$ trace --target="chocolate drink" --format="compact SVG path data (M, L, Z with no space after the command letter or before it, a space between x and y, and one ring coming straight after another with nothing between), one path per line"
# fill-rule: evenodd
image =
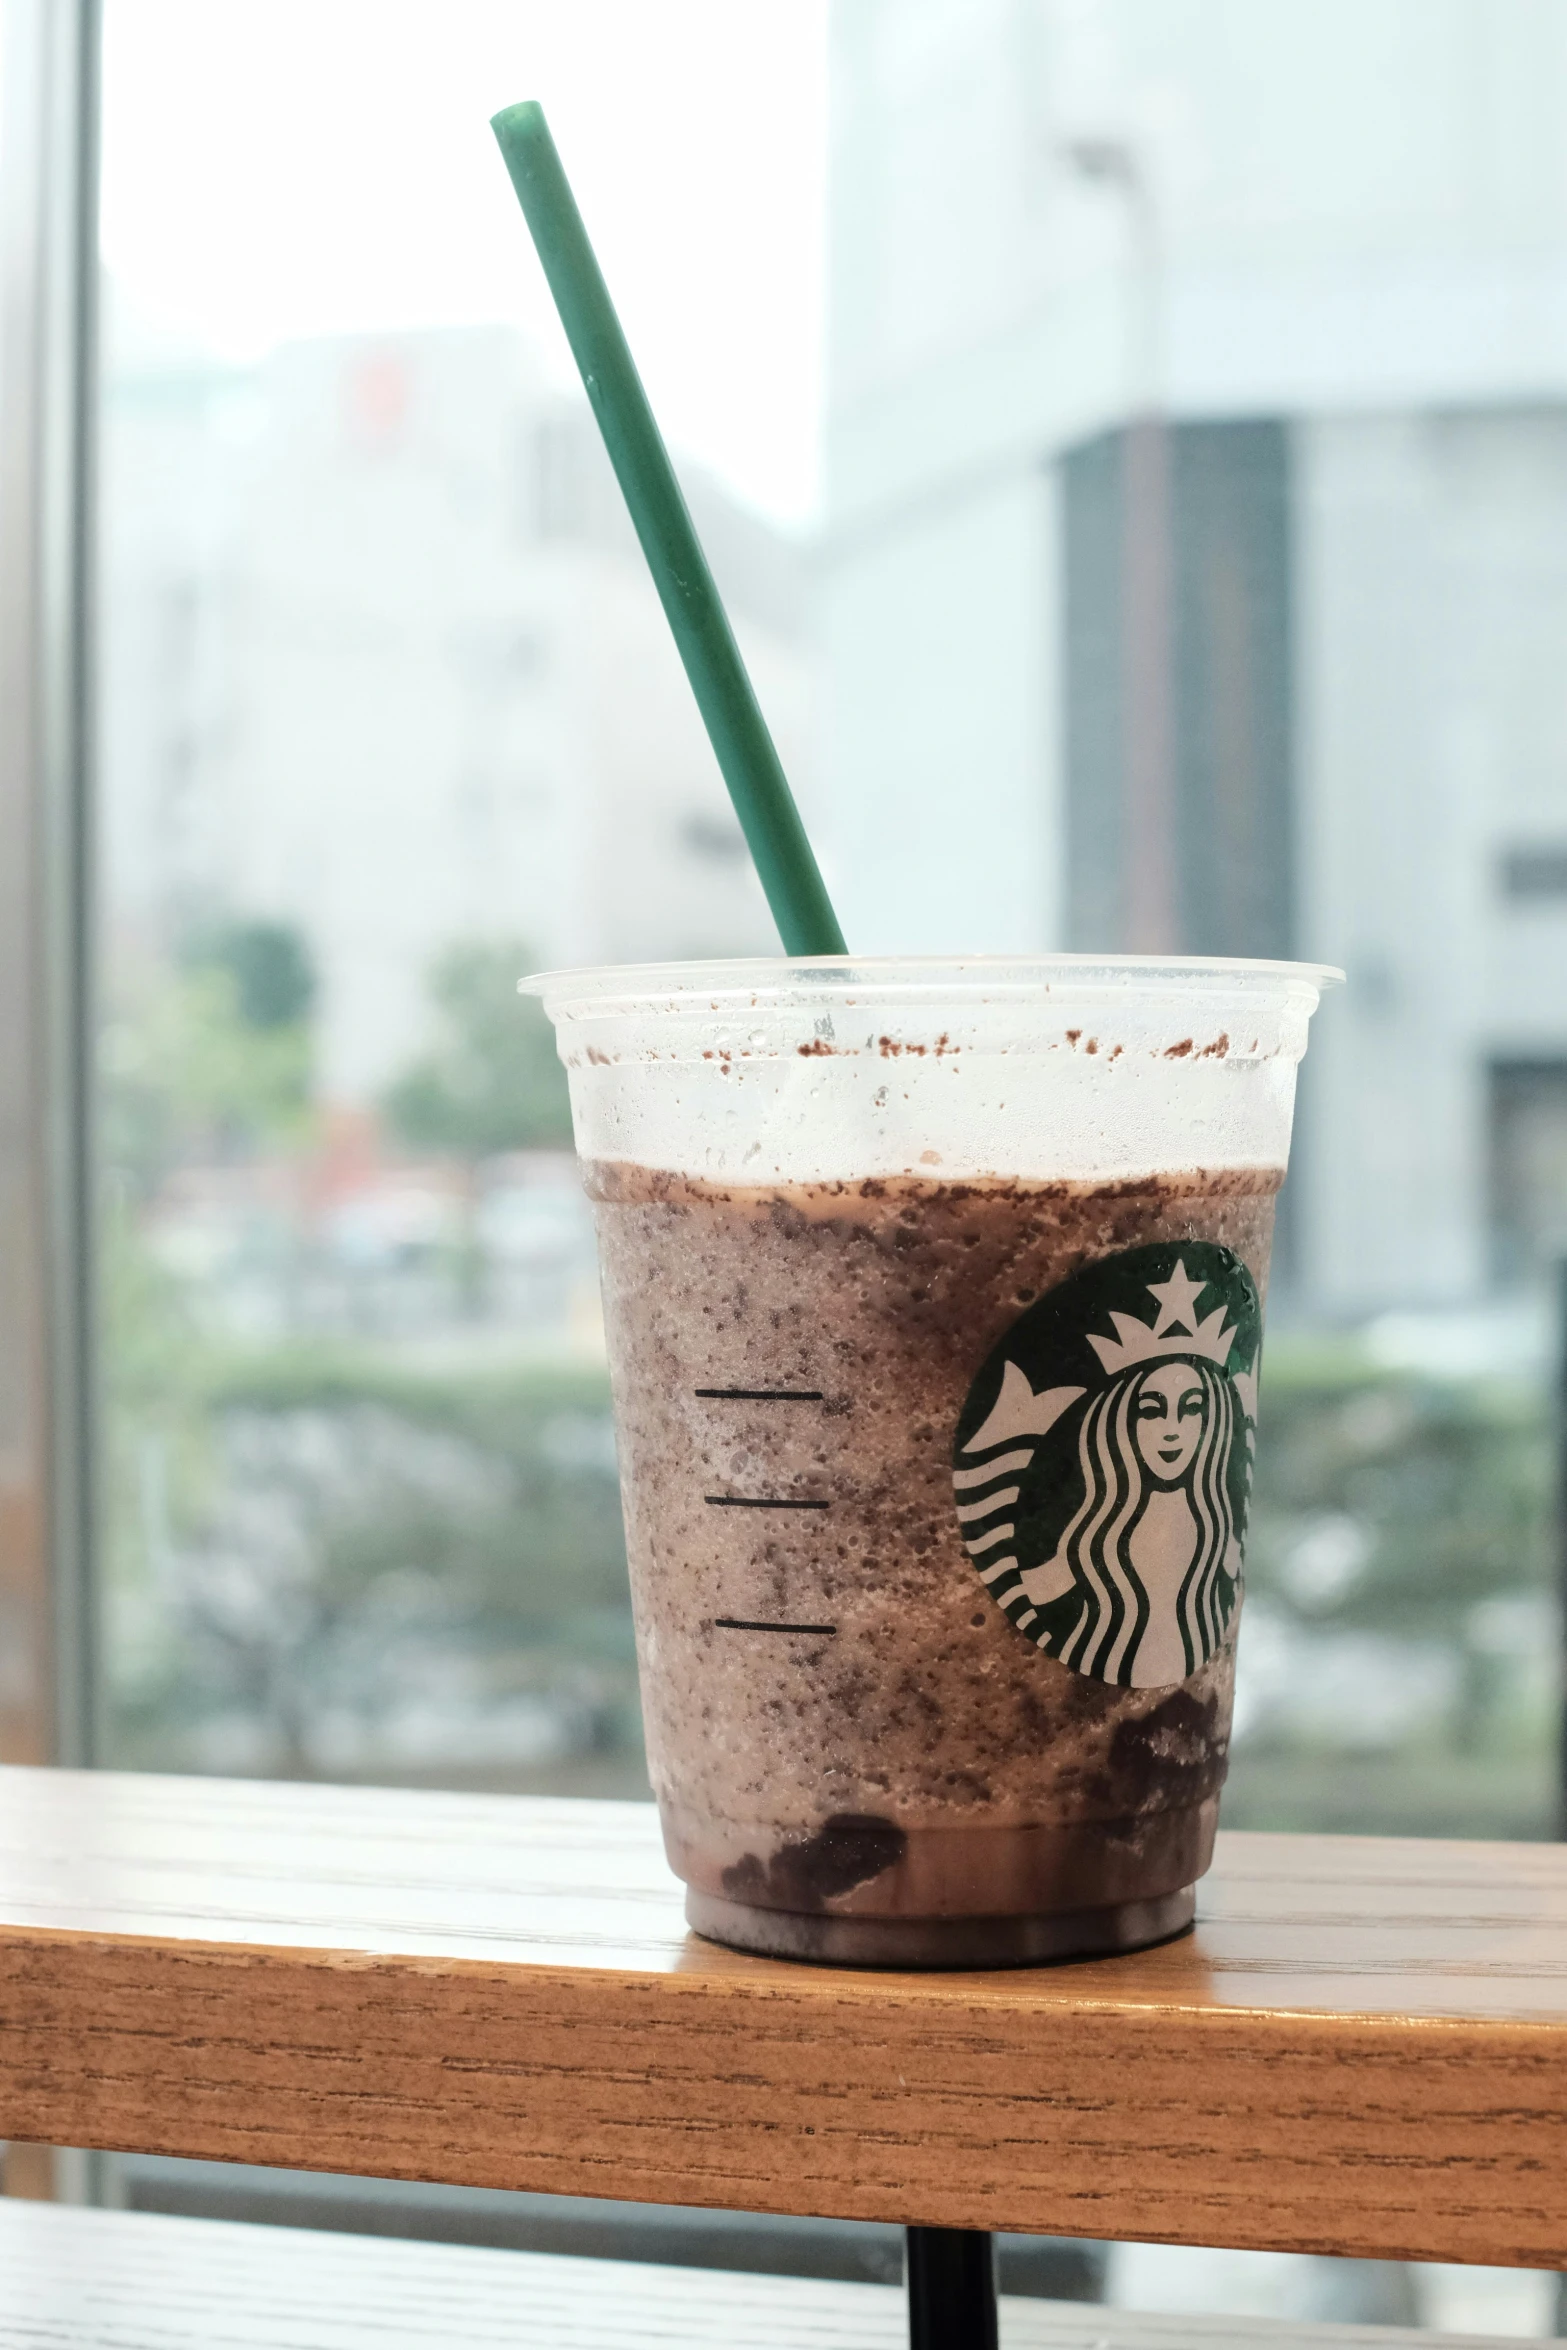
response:
M1279 1169L1176 1173L1100 1185L898 1178L748 1190L601 1160L585 1170L596 1211L651 1771L671 1864L688 1885L691 1923L718 1939L780 1955L923 1966L1006 1963L1156 1940L1190 1921L1193 1884L1208 1865L1226 1760L1260 1322Z

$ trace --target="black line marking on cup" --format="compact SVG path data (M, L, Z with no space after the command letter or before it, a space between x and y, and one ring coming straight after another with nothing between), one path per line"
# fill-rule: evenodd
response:
M822 1499L729 1496L725 1495L705 1495L703 1500L707 1506L733 1507L754 1509L805 1510L825 1511L832 1505L828 1500Z
M833 1624L806 1624L730 1618L714 1619L715 1628L759 1632L770 1632L817 1637L837 1636L838 1627Z
M704 1399L755 1402L821 1402L825 1400L822 1391L764 1390L713 1387L696 1389L694 1393L699 1398Z

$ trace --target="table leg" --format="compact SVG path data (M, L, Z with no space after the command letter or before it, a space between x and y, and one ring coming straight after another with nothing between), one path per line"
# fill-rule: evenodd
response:
M998 2350L995 2239L989 2232L931 2227L906 2228L905 2268L910 2350Z

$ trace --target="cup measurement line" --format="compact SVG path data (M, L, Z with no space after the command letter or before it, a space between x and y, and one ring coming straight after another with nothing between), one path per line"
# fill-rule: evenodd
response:
M822 1391L762 1390L739 1388L705 1387L694 1390L695 1396L700 1399L754 1402L796 1402L819 1403L825 1400Z
M835 1624L807 1624L721 1617L714 1620L714 1628L756 1632L771 1632L819 1637L835 1637L838 1629Z
M747 1497L724 1495L706 1495L702 1498L707 1506L761 1509L826 1511L831 1505L829 1500L780 1497Z

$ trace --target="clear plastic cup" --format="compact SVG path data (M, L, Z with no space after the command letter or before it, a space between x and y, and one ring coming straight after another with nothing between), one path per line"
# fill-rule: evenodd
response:
M586 1184L595 1205L650 1772L692 1926L717 1940L780 1957L917 1967L1007 1964L1140 1946L1184 1928L1211 1851L1227 1753L1269 1250L1308 1019L1332 971L1294 964L1059 957L1021 960L780 960L555 973L526 982L555 1022Z

